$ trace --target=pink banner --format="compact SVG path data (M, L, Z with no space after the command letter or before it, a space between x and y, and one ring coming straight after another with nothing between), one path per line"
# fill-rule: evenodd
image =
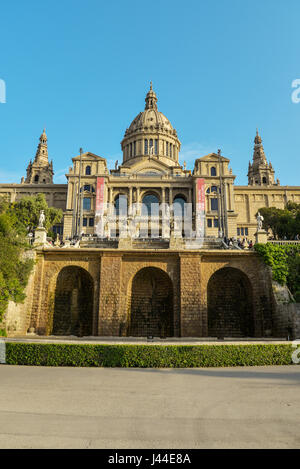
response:
M204 238L205 234L205 180L202 178L198 178L197 181L196 207L196 234L198 238Z
M96 216L98 215L99 216L103 214L104 208L104 178L102 177L97 177L96 197L96 206L95 208Z
M98 236L103 237L104 235L104 224L103 220L104 210L104 189L105 185L104 178L102 177L97 177L96 194L95 215L95 232Z
M197 181L197 210L205 212L205 180L201 178L198 178Z

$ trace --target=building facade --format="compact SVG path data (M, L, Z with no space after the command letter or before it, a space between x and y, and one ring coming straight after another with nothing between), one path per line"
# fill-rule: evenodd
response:
M152 204L159 204L160 208L157 217L157 238L169 239L171 231L169 225L173 226L172 215L179 213L185 208L191 211L192 229L196 231L197 209L200 195L204 200L205 221L201 229L205 237L212 238L220 236L254 238L257 223L255 216L260 207L272 207L283 208L289 200L300 204L300 186L282 186L276 177L272 165L266 158L261 138L257 131L254 143L253 162L249 162L247 187L235 185L235 176L229 166L230 160L221 155L220 151L197 158L191 171L178 163L181 144L176 131L166 117L158 110L156 93L152 90L152 83L145 100L145 109L137 116L126 130L121 145L124 159L119 165L117 160L114 170L108 170L106 159L89 152L83 152L71 160L73 164L66 175L67 184L53 184L53 163L48 161L48 144L46 132L42 133L34 161L28 164L26 177L18 184L0 184L0 194L5 195L13 202L25 196L43 192L49 205L60 208L65 212L59 231L65 239L84 234L116 239L120 235L119 219L126 214L130 217L134 209L136 215L140 215L138 226L135 226L137 237L147 237L147 229L143 214L150 214ZM202 184L199 194L199 180ZM165 227L163 221L169 218ZM163 206L168 206L165 214Z
M29 282L25 304L17 307L11 305L5 321L9 335L21 335L30 330L43 335L193 337L285 337L290 319L284 311L276 309L270 272L255 252L221 249L223 237L246 237L253 240L257 228L256 213L262 207L284 207L288 201L300 203L300 187L281 186L275 175L272 165L266 158L260 135L255 136L253 162L248 164L248 186L236 186L229 160L218 151L195 159L193 171L179 164L180 142L176 131L166 117L157 108L157 97L151 86L145 100L145 108L130 124L121 143L124 160L112 170L108 169L106 159L92 153L82 151L72 159L72 165L66 175L67 185L53 184L53 164L49 163L47 135L43 131L34 161L29 163L26 177L18 184L0 184L0 193L12 201L37 193L44 193L49 205L63 209L62 225L57 227L65 246L45 247L37 249L35 270ZM200 245L193 242L201 239Z

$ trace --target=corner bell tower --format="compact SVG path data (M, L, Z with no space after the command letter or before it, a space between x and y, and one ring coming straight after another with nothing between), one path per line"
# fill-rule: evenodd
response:
M248 185L257 185L261 186L266 185L275 185L275 172L270 161L268 164L264 151L262 140L257 130L254 142L254 148L253 161L252 165L249 161L248 176Z
M44 128L42 135L40 137L40 142L38 146L33 164L31 160L27 168L27 173L25 181L26 184L53 184L53 163L48 161L48 153L47 136Z

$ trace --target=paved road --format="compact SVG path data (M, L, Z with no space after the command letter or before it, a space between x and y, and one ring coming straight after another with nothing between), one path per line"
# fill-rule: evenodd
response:
M182 369L178 370L136 369L68 368L24 367L2 365L0 369L0 448L199 448L300 448L300 366L211 369Z

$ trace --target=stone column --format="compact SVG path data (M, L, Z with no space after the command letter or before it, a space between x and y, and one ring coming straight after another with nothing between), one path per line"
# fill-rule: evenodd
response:
M118 336L123 334L123 331L126 327L126 311L120 311L120 304L121 273L122 269L122 257L121 253L112 254L110 253L104 254L101 259L100 274L99 308L98 327L98 336Z
M171 206L173 202L173 190L171 186L169 189L169 205Z
M129 199L128 214L130 215L132 212L132 207L133 195L132 191L133 193L133 189L131 185L129 188Z
M189 254L180 254L180 291L181 313L181 337L200 337L206 335L206 331L203 330L201 307L201 257L195 253Z

